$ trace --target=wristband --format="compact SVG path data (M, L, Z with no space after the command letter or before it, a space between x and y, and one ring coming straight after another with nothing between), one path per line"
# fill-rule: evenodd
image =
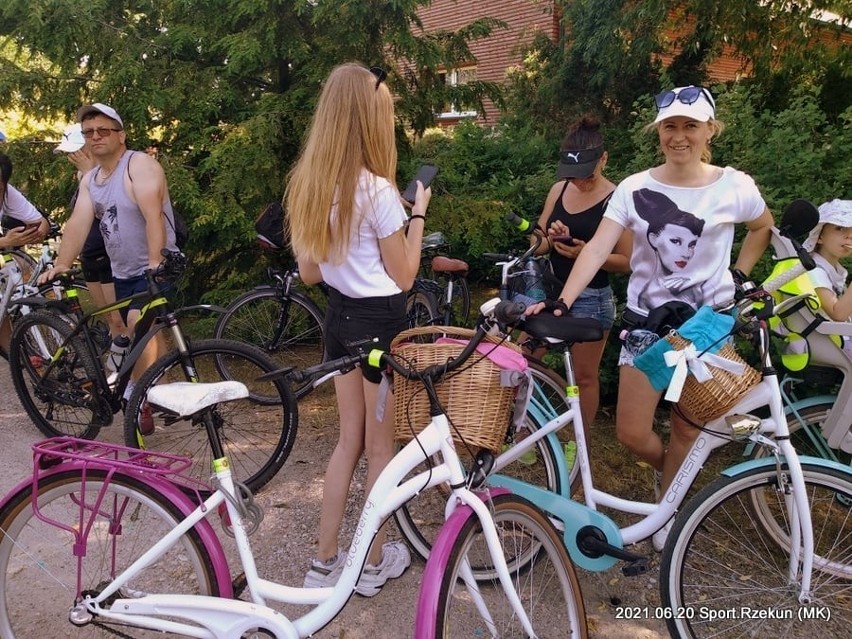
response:
M426 216L421 214L411 214L409 217L409 221L411 221L415 219L420 219L424 220L424 224L425 224Z

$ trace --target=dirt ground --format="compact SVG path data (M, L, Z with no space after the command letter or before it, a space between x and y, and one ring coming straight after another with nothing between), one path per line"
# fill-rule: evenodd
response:
M318 392L304 400L300 407L300 425L295 447L280 473L256 498L265 510L264 522L252 538L262 576L299 586L314 550L325 466L336 438L336 413L332 394ZM604 573L589 573L579 570L587 612L590 637L602 639L659 639L668 636L663 622L651 621L636 622L616 619L617 610L626 606L651 607L659 605L658 578L659 556L646 540L632 549L649 557L652 569L645 575L629 578L622 576L619 565ZM324 639L399 638L411 636L423 562L414 559L412 566L401 578L393 581L375 598L353 597L338 618L316 636ZM0 444L3 471L0 475L0 490L4 493L30 473L30 444L42 438L21 408L11 384L6 363L0 360ZM347 508L347 537L357 520L361 504L364 469L360 468L355 480L356 488ZM101 439L120 442L121 426L118 420L113 426L101 432ZM301 611L290 607L280 607L285 614L296 615ZM639 480L640 495L651 484ZM630 464L628 472L648 473ZM229 538L223 538L223 544L234 554Z

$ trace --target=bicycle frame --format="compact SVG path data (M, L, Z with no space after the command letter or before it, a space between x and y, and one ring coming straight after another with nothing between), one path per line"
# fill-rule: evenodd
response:
M308 637L330 622L346 604L357 584L375 533L394 510L421 491L447 481L455 487L447 506L447 517L459 507L468 507L480 520L501 581L514 609L530 636L534 636L529 620L514 589L488 507L476 494L464 486L465 476L454 446L446 416L438 414L421 433L395 456L380 475L367 498L339 581L334 588L300 588L283 585L260 577L240 512L226 495L238 495L226 457L214 461L214 469L219 488L207 499L188 513L183 521L122 572L95 597L85 596L71 614L84 623L88 614L144 628L181 633L195 637L229 638L258 626L274 631L281 637ZM232 522L237 549L251 595L251 602L192 595L148 595L140 598L111 600L109 609L102 607L139 571L161 556L194 526L208 542L212 533L214 542L208 545L224 598L232 593L226 562L222 548L206 518L224 503ZM177 471L152 468L147 456L139 451L113 445L87 441L83 443L92 449L109 452L82 461L79 456L68 456L84 475L86 468L99 468L120 474L132 469L134 476L142 475L147 483L188 511L190 499L165 477ZM292 622L266 606L268 601L317 605L310 612ZM39 478L68 469L68 462L52 466L40 473L39 454L35 456L33 490L37 490ZM79 525L74 533L79 543L88 527L87 513L101 509L97 499L94 508L81 508ZM425 452L427 459L440 453L441 463L404 481L405 477L423 462ZM114 460L112 452L128 451L147 460L136 465ZM45 455L58 456L55 443L80 442L70 437L37 444L34 448L45 447ZM184 618L207 630L157 618L154 614ZM467 582L472 597L478 596L475 583L469 574ZM180 457L155 454L158 459L167 457L172 465L179 465ZM79 556L85 556L85 548L79 548Z

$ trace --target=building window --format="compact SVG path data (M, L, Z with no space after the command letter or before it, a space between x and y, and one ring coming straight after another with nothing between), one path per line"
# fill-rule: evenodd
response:
M464 85L476 80L476 67L471 66L439 72L439 76L441 80L446 86L453 87ZM449 102L444 105L442 112L437 116L441 118L475 117L477 113L475 109L475 105L462 102Z

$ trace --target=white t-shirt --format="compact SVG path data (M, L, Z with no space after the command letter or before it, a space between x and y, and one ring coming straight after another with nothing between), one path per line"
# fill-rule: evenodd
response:
M400 289L386 271L381 258L379 240L388 237L403 227L407 218L399 193L387 180L363 170L355 195L355 222L352 226L347 256L341 264L326 262L319 264L324 282L347 296L356 298L373 297L385 297L400 293Z
M24 195L19 192L15 187L8 185L4 201L2 207L2 215L10 217L24 223L29 224L42 221L43 217L36 207L29 202Z
M696 307L726 303L733 299L734 287L730 267L735 224L754 220L764 212L766 205L752 178L740 171L726 166L715 183L701 187L677 187L661 183L645 171L630 176L618 185L603 216L633 231L633 250L630 261L632 273L629 277L627 307L645 317L653 309L669 301L682 301Z
M839 264L833 265L821 255L817 253L812 253L815 262L817 267L808 272L814 288L825 288L833 291L836 296L840 297L846 290L846 283L849 272ZM820 311L824 317L828 317L827 313ZM847 321L852 320L851 316Z

